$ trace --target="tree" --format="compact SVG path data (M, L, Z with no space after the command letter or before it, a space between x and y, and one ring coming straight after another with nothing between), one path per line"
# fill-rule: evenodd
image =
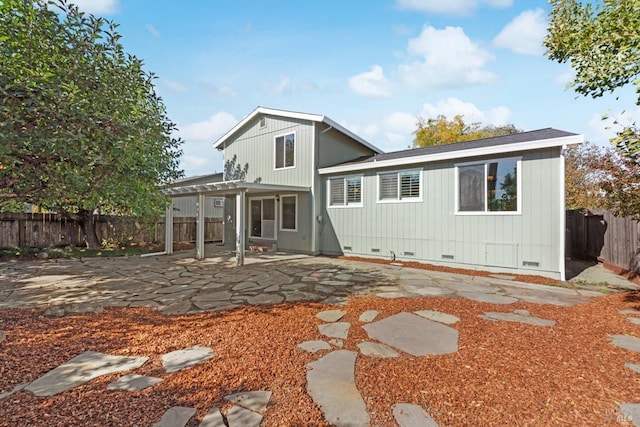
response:
M171 137L176 127L168 118L163 102L155 93L153 75L144 71L142 61L124 52L116 24L79 12L77 7L62 0L55 6L45 0L1 0L0 9L0 141L0 205L15 202L33 203L80 223L89 247L99 247L93 219L95 211L139 217L155 215L167 204L159 185L183 176L178 167L181 140Z
M548 31L544 44L547 49L546 56L560 63L569 63L576 73L574 80L571 84L576 92L582 95L595 98L632 84L638 94L636 105L640 105L640 0L604 0L595 5L574 0L551 0L552 10L550 16ZM637 164L640 160L640 131L634 123L620 131L612 141L621 154Z
M475 122L470 124L466 124L461 115L456 115L452 120L448 120L445 115L440 115L435 118L424 119L423 117L418 117L417 128L414 132L415 137L413 143L414 147L425 147L452 143L517 133L522 132L511 124L500 126L489 125L482 127L480 123Z

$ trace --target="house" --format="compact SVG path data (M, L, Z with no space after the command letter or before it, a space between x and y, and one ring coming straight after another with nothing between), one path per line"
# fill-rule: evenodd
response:
M169 196L225 197L225 244L236 244L238 263L242 264L245 245L275 244L279 250L313 254L346 255L417 261L463 268L538 275L564 280L564 147L584 142L583 136L551 128L466 142L385 153L326 116L258 107L215 142L213 147L223 151L226 169L242 171L241 179L225 175L225 180L166 189ZM203 257L204 247L201 241L196 254Z

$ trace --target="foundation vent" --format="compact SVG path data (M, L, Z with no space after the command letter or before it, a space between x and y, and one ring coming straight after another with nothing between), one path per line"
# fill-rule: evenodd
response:
M406 251L402 253L406 256L415 256L415 253L413 252Z
M343 246L343 249L346 250L350 251L352 250L352 246Z
M444 254L443 255L442 253L441 258L447 260L452 260L454 259L454 255Z
M540 263L539 262L529 261L523 261L523 266L528 267L539 267Z
M374 253L380 253L380 249L378 248L371 248L371 252Z

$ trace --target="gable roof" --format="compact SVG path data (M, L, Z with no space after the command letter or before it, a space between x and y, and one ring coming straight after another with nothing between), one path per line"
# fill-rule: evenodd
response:
M478 156L503 154L512 152L546 148L583 143L585 139L583 135L550 128L543 129L475 140L392 152L363 157L356 160L319 169L320 174L355 171L393 166L397 166L446 160L459 159Z
M287 118L299 119L317 122L324 123L344 134L361 144L370 149L376 153L383 153L381 150L359 136L342 126L325 115L321 115L281 110L263 107L258 107L212 144L214 148L219 149L226 141L232 137L245 125L259 115L269 115Z

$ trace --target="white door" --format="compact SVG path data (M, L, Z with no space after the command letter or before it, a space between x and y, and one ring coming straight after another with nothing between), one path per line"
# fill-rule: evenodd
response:
M260 199L250 199L250 237L268 239L275 239L276 226L275 207L275 198L264 198Z

